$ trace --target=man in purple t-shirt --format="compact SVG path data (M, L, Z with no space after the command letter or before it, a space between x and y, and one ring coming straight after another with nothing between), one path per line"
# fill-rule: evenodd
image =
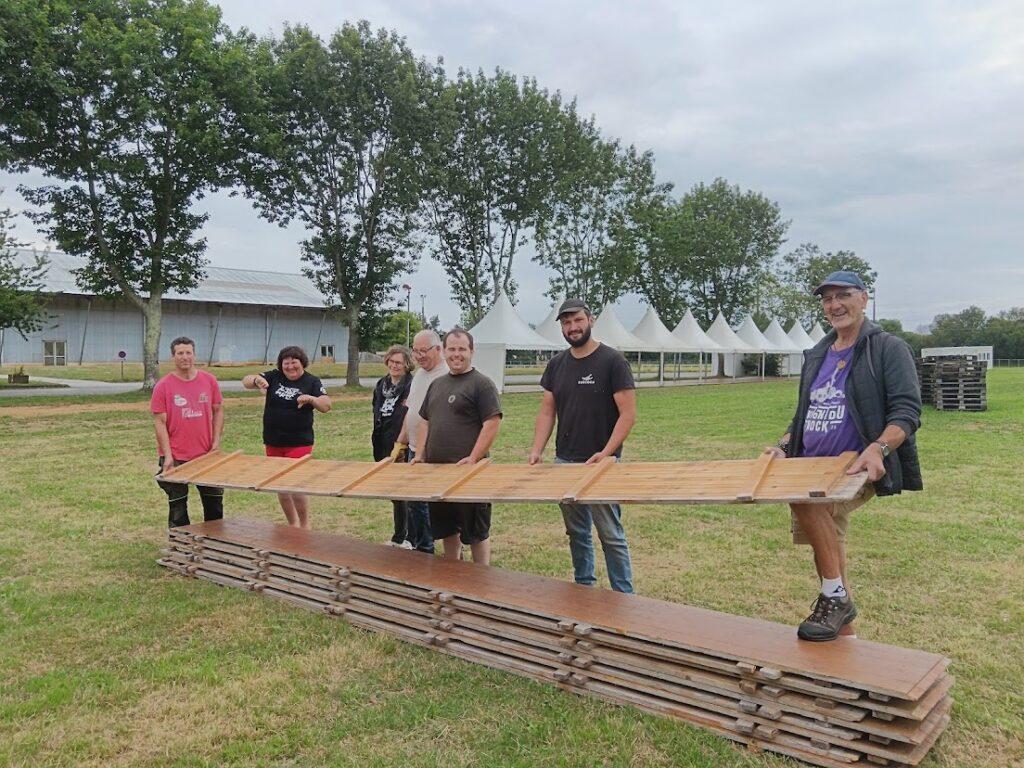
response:
M840 271L833 273L815 289L833 331L806 354L801 376L800 397L794 421L778 445L765 450L784 458L788 456L836 456L852 450L859 454L848 470L848 474L864 473L885 495L922 487L913 434L920 423L920 398L911 350L901 340L891 337L866 319L867 291L864 282L854 272ZM826 504L791 504L793 543L811 545L821 588L811 615L797 628L800 639L815 641L832 640L841 635L853 635L852 623L857 614L847 573L845 543L850 513L874 494L875 486L867 485L863 494L850 502ZM892 456L902 445L905 449Z

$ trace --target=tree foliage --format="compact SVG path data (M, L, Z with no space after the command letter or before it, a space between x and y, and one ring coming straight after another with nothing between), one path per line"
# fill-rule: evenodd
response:
M493 76L460 70L455 80L447 86L433 118L436 134L429 213L430 230L435 239L434 253L450 279L455 300L462 310L465 323L472 324L485 313L501 290L514 300L517 288L512 271L515 255L528 241L528 230L546 215L556 180L565 168L561 133L566 120L558 93L550 94L531 79L517 80L515 76L497 69Z
M336 300L349 328L347 384L357 386L361 319L366 309L380 306L387 299L396 277L412 269L417 257L417 228L430 132L429 109L441 87L441 70L416 59L402 38L392 32L371 30L367 22L340 27L326 43L305 26L286 27L281 39L262 43L260 108L239 142L248 148L241 174L247 193L266 219L284 225L296 218L312 233L301 243L306 273L325 294Z
M551 202L536 224L536 261L550 270L548 295L552 298L571 296L583 298L590 306L599 307L616 300L630 289L637 267L637 240L634 235L640 210L656 196L665 194L668 187L655 185L652 153L639 153L634 147L620 148L618 141L604 141L592 120L580 121L573 110L564 114L563 171L556 179Z
M10 209L0 209L0 329L14 329L24 338L29 333L40 329L46 316L45 299L41 292L48 262L43 254L35 254L32 264L25 264L16 259L15 249L20 245L12 237L10 220L12 216Z
M757 192L744 191L720 178L710 184L698 183L677 202L650 207L642 230L645 243L637 275L637 288L667 323L677 322L688 307L705 327L720 311L732 323L743 314L759 307L758 288L767 283L789 224L783 220L778 205Z
M196 234L207 217L192 210L197 199L231 181L225 170L234 152L226 128L234 117L226 104L247 89L250 71L243 48L227 37L217 8L201 0L7 0L0 8L0 143L7 147L13 170L38 169L59 183L19 191L41 209L31 216L43 232L66 253L86 257L86 266L77 273L78 284L91 291L125 296L144 316L144 386L152 387L157 377L162 298L169 289L187 293L203 277L205 241Z

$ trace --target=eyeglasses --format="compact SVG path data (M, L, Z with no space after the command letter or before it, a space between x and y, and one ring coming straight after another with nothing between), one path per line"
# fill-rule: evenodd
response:
M413 347L412 350L413 354L420 356L428 354L434 348L433 346L424 349L420 348Z
M847 290L838 292L828 295L821 295L820 300L822 305L827 306L832 303L837 302L845 302L860 291Z

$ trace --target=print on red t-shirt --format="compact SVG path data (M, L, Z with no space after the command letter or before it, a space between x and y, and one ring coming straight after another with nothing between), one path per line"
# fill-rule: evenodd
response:
M196 377L190 381L183 380L173 374L168 374L159 381L154 388L151 400L151 413L165 413L173 458L178 461L188 461L209 452L212 448L213 430L213 405L221 404L222 400L217 379L206 371L198 371Z

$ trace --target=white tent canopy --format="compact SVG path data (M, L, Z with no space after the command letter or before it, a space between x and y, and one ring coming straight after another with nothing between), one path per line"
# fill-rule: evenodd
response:
M673 331L673 335L683 344L683 351L692 352L719 352L723 351L722 347L708 336L700 327L691 311L687 310L685 314Z
M745 342L733 331L724 317L720 312L706 332L707 336L721 347L723 351L744 354L760 354L763 350Z
M799 321L794 322L787 335L799 349L804 350L812 347L816 344L807 333Z
M535 328L536 332L547 340L556 344L561 348L566 348L568 344L565 340L561 330L561 326L557 317L557 311L563 300L558 298L547 316Z
M798 346L787 334L778 320L773 318L763 333L764 338L774 347L784 353L794 354L802 351L803 347Z
M825 337L826 333L818 322L816 322L809 332L809 336L812 341L816 343Z
M658 348L636 337L625 328L615 313L613 305L609 302L602 310L600 315L594 325L592 333L595 339L620 351L658 351Z
M745 343L763 353L770 354L776 354L784 351L779 349L765 338L758 328L751 315L747 316L736 331L736 335Z
M691 351L682 341L671 333L662 322L653 308L649 307L641 320L633 330L634 336L656 348L666 352L687 352Z
M519 315L503 291L498 296L494 304L484 317L470 329L476 343L481 344L499 344L508 349L529 350L561 350L565 345L556 344L542 336L529 326Z

